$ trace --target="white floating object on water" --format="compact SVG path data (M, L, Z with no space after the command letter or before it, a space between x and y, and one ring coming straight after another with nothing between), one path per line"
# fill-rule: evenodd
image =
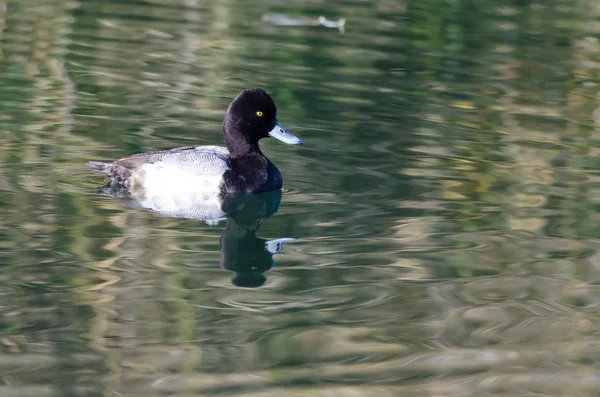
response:
M335 21L327 20L324 16L320 16L318 19L319 24L326 27L331 28L337 28L341 30L344 28L345 24L345 18L341 18L337 21Z
M345 24L345 18L341 18L337 21L329 20L324 16L319 16L317 19L308 17L297 17L281 14L265 14L262 19L275 25L284 26L323 26L329 28L336 28L343 32Z

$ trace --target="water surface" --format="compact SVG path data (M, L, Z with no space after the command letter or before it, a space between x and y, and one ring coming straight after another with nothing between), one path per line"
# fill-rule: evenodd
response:
M0 209L0 394L26 396L194 395L297 396L365 396L596 395L600 389L599 244L599 149L600 9L595 1L392 1L218 1L0 0ZM112 198L92 193L104 180L87 172L86 160L108 160L138 152L196 144L222 144L221 122L228 104L241 88L261 86L273 94L282 124L306 144L294 148L268 139L261 147L285 177L279 206L253 201L253 211L214 225L140 211ZM241 288L232 279L240 264L252 254L257 257L257 272L267 278L259 288ZM295 237L273 256L259 248L266 240ZM317 24L319 16L346 21L343 31Z

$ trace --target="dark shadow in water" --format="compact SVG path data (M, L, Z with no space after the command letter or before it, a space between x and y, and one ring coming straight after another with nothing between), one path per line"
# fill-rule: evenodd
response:
M232 283L237 286L251 288L259 287L265 283L266 279L263 273L275 265L273 255L282 251L284 243L294 241L298 238L283 238L268 240L255 236L262 222L277 212L281 201L282 194L281 190L258 194L228 194L218 197L205 197L201 195L187 194L171 194L166 201L160 202L135 199L127 190L114 188L108 185L98 189L97 193L120 199L127 207L153 212L172 217L202 220L209 224L216 224L226 217L227 223L220 237L221 267L233 272Z

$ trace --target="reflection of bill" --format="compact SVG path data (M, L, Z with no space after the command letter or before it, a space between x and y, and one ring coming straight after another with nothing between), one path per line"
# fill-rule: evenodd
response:
M269 240L271 241L266 241L265 245L265 249L273 254L281 252L283 248L283 244L287 242L292 242L298 239L296 238L279 238L281 239Z
M295 238L285 238L274 240L267 240L256 237L256 230L243 230L229 219L220 241L221 259L221 267L233 272L232 283L237 286L252 288L260 286L265 283L266 279L263 273L275 265L273 255L281 251L285 242L295 241Z
M252 231L248 230L246 235L238 235L239 229L232 233L228 233L229 221L227 226L221 237L221 266L226 269L234 272L232 279L232 283L237 286L253 288L264 284L266 277L262 274L275 265L272 255L281 252L284 243L298 240L295 238L284 238L273 240L266 240L256 237L256 230Z
M211 225L215 225L225 218L227 223L220 237L221 267L233 272L232 283L237 286L244 287L258 287L265 283L266 278L263 274L274 265L273 255L282 251L285 243L295 241L296 238L263 239L256 236L262 222L278 211L282 195L281 190L258 194L229 194L219 197L205 197L194 193L186 194L167 192L161 195L160 200L137 199L124 190L115 190L110 187L99 188L100 193L120 198L124 203L130 207L152 212L166 216L201 220Z

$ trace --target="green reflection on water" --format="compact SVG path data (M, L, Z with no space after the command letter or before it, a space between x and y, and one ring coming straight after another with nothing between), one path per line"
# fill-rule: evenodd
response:
M0 298L1 394L48 396L124 394L149 395L207 393L286 396L326 393L372 395L597 394L597 245L598 60L598 7L595 1L392 1L334 3L231 1L0 1L0 138L2 144L0 182ZM306 142L300 149L266 142L261 146L284 175L284 191L279 211L261 225L258 238L300 237L280 252L264 286L242 290L231 284L231 272L220 268L219 238L226 227L164 217L124 207L119 201L89 193L103 181L87 173L87 159L108 160L136 152L196 144L222 144L221 121L228 103L242 87L262 86L274 95L282 123ZM346 18L345 32L320 26L281 26L262 19L268 13L308 20Z

